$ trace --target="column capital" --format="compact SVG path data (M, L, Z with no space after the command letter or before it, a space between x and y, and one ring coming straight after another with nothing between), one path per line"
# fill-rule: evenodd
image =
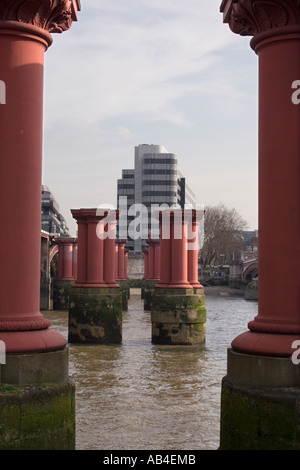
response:
M0 21L14 21L29 24L43 29L50 33L61 33L67 30L71 27L73 21L77 21L77 13L81 8L80 0L0 0Z
M115 241L116 245L121 246L125 246L125 244L126 244L128 240L126 239L116 239Z
M245 36L254 36L259 33L273 30L280 27L291 26L300 26L300 2L297 0L223 0L221 4L220 10L223 14L224 23L228 23L231 30L235 33Z
M75 238L65 237L67 238L54 238L53 241L54 243L59 244L76 244L78 240Z
M83 208L79 209L71 209L71 213L74 219L78 222L98 222L102 220L107 223L113 223L117 221L119 217L119 211L117 210L104 209L98 212L97 208Z

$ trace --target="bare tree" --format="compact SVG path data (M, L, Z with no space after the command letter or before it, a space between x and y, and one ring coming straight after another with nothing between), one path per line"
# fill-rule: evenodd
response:
M235 209L228 209L222 203L217 206L208 206L205 211L204 228L204 241L200 253L202 260L203 267L219 264L231 264L233 260L238 258L240 255L242 244L242 231L247 227L247 223Z

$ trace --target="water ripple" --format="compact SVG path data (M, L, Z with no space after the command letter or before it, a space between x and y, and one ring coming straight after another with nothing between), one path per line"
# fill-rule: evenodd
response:
M221 381L226 372L227 349L235 336L246 330L248 321L256 316L257 302L248 302L239 297L226 297L206 296L207 311L206 342L203 348L155 345L151 344L151 333L150 312L143 311L143 303L139 296L133 295L129 302L129 310L123 314L123 340L121 345L70 345L70 376L74 379L76 386L76 417L77 439L76 445L78 450L95 450L99 449L114 450L204 450L217 449L219 444L220 399ZM52 322L52 327L67 337L68 314L64 312L50 312L46 315Z

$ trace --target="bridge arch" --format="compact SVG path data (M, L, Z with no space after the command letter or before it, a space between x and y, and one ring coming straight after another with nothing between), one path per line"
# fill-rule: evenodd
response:
M248 281L250 281L255 278L258 277L258 261L256 260L252 263L246 266L243 272L243 280Z

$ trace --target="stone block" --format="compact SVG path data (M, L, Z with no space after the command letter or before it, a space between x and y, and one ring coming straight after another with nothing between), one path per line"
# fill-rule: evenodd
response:
M300 409L299 366L293 364L290 358L259 356L236 353L230 349L228 353L228 373L223 379L221 397L221 417L220 450L300 450Z
M0 450L75 450L75 387L73 381L70 379L64 383L56 384L44 384L25 386L20 386L5 384L0 384Z
M152 342L158 344L176 344L186 345L203 344L205 340L206 313L204 289L197 289L198 293L192 288L155 288L152 298L151 318L152 326Z
M63 280L55 279L53 282L53 309L56 310L68 310L69 308L69 298L71 286L73 285L75 281L73 280Z
M78 287L72 286L70 293L69 322L69 343L117 344L122 341L122 297L119 286L115 288L103 287Z

